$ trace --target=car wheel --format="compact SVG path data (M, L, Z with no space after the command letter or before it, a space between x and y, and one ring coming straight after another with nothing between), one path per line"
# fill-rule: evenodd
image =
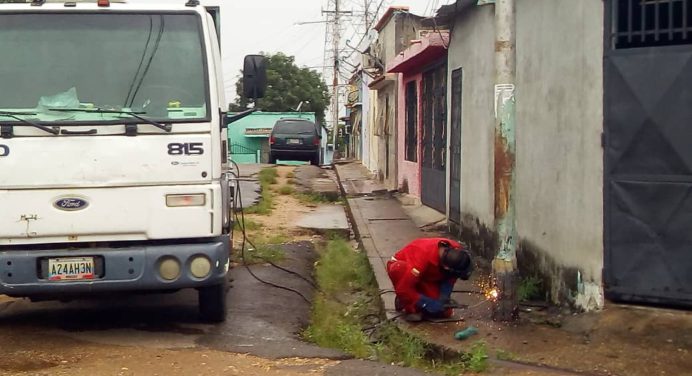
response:
M319 166L320 164L320 155L318 151L316 154L314 154L310 161L311 166L312 165Z
M268 163L271 164L276 164L277 160L276 156L272 154L269 155L269 159Z
M226 301L227 282L224 279L225 282L215 285L199 288L198 293L198 304L200 316L203 321L213 323L217 323L225 321L227 308Z

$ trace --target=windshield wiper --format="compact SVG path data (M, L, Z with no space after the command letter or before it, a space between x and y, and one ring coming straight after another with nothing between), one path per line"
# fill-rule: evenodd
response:
M50 109L51 111L64 112L78 112L87 113L110 114L115 114L128 115L139 120L143 122L154 126L167 132L171 132L173 127L169 124L163 124L152 120L142 116L138 112L117 110L91 109L80 109L76 108L74 109L68 108L70 109Z
M0 111L0 116L8 117L16 120L27 125L32 126L54 135L58 135L60 130L53 128L40 124L34 122L20 117L21 116L32 115L36 115L36 113L24 112L14 112Z

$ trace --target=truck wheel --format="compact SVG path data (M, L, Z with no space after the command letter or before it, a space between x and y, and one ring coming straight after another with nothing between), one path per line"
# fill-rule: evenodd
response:
M227 283L225 280L223 283L211 286L199 288L198 293L198 302L201 319L206 322L217 323L225 321L226 317L226 299Z

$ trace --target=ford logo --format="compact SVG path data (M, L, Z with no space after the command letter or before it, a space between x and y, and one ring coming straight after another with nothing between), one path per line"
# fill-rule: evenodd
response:
M65 197L61 198L54 202L54 207L60 210L67 211L76 211L85 209L90 204L85 200L80 198L72 197Z

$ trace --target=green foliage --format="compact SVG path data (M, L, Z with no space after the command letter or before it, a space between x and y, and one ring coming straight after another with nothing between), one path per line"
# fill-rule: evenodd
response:
M283 195L289 195L293 193L294 192L294 188L292 186L288 185L285 185L279 188L279 193Z
M262 228L262 225L248 218L245 218L244 222L244 226L247 232L248 231L253 231L258 230ZM234 229L240 231L242 230L240 222L236 221L235 223L234 221Z
M326 249L319 262L316 272L316 278L321 290L329 295L333 295L344 289L355 291L359 291L364 289L374 283L374 277L367 258L362 254L356 253L347 241L338 238L328 242Z
M277 169L273 167L268 167L270 168L265 168L260 171L258 175L259 177L260 184L264 185L266 184L270 185L278 183L277 182L278 173Z
M245 209L245 213L251 214L266 215L270 214L273 209L274 194L271 190L271 185L276 183L276 179L278 175L276 168L263 168L259 174L259 178L261 189L261 195L258 204Z
M498 349L496 351L496 358L500 360L511 361L516 359L516 356L512 353L504 350Z
M541 298L541 294L542 292L541 287L542 283L540 278L536 276L531 276L522 279L517 289L517 297L519 301L524 301L528 300Z
M284 259L285 255L279 246L270 244L263 244L259 245L258 244L256 249L252 248L246 248L245 255L245 263L249 265L256 264L260 264L269 261L276 263Z
M488 362L487 347L484 341L479 341L474 343L471 347L469 352L464 355L464 368L467 370L478 373L483 372L488 369Z
M382 327L381 332L380 345L378 348L378 357L385 362L394 363L398 363L408 367L425 368L430 365L426 357L428 350L427 345L420 339L411 335L401 331L393 324L387 324Z
M313 305L312 320L311 324L303 334L309 340L323 347L340 349L354 356L361 358L368 358L373 354L367 337L362 331L358 318L352 315L346 315L346 307L342 304L336 301L328 299L324 294L318 294Z
M265 54L267 61L267 90L264 98L258 100L257 107L264 111L274 111L281 112L294 111L302 101L309 101L301 106L301 111L308 112L315 112L318 121L324 125L324 114L330 100L328 88L322 79L320 74L307 68L298 67L295 63L295 57L286 55L280 52L273 55ZM235 112L246 110L249 100L243 97L242 80L239 79L236 85L237 100L229 110ZM242 77L242 70L239 76Z

